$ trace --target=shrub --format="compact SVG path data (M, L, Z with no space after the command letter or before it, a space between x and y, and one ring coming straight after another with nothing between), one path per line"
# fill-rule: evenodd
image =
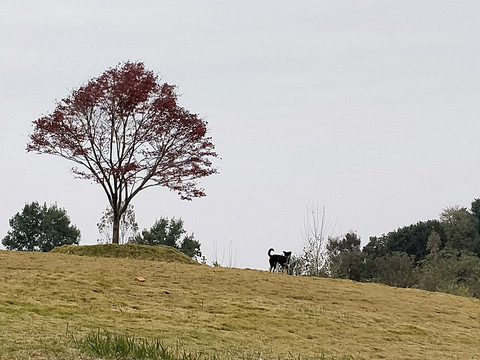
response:
M376 280L381 283L392 286L407 288L412 286L415 284L414 261L413 257L405 253L394 253L391 255L387 255L383 257L376 259L376 267L377 273Z

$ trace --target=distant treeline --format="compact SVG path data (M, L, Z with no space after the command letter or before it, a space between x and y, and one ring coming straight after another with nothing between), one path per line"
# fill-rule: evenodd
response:
M480 198L471 202L471 208L457 207L446 208L441 214L439 220L422 221L390 232L379 237L370 237L369 241L362 249L360 239L355 232L350 232L341 237L329 237L324 247L321 275L336 278L341 278L364 282L378 282L393 286L418 288L433 291L440 291L458 295L480 297ZM305 267L306 257L304 253L301 257L293 257L291 271L300 275Z

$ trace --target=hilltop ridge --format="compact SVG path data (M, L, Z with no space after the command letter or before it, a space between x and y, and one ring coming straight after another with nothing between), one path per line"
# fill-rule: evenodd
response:
M149 246L145 245L127 244L120 245L116 244L99 244L97 245L87 245L83 246L73 245L66 245L54 248L51 252L83 256L107 257L112 258L125 258L147 260L170 262L175 262L187 264L198 264L197 262L178 250L172 247L163 245Z

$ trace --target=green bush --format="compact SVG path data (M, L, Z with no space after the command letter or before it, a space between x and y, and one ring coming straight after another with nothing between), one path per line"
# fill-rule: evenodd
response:
M176 220L175 218L169 219L163 217L158 220L155 223L149 230L143 230L141 234L137 235L130 243L141 245L166 245L177 249L193 259L200 259L202 255L200 248L201 244L194 238L194 234L186 235L186 231L183 226L183 220L181 219Z

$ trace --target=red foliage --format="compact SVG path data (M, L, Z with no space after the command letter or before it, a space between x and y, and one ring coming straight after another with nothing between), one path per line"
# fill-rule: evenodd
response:
M202 189L198 189L197 179L216 173L209 159L217 157L211 138L207 136L207 123L198 116L179 106L175 86L159 83L158 77L152 72L145 69L144 64L128 62L107 70L100 76L91 80L60 101L53 112L34 121L34 130L26 150L61 156L79 164L81 169L73 168L76 177L97 181L103 187L113 208L117 207L120 212L140 190L157 185L165 186L175 191L185 200L205 195Z

